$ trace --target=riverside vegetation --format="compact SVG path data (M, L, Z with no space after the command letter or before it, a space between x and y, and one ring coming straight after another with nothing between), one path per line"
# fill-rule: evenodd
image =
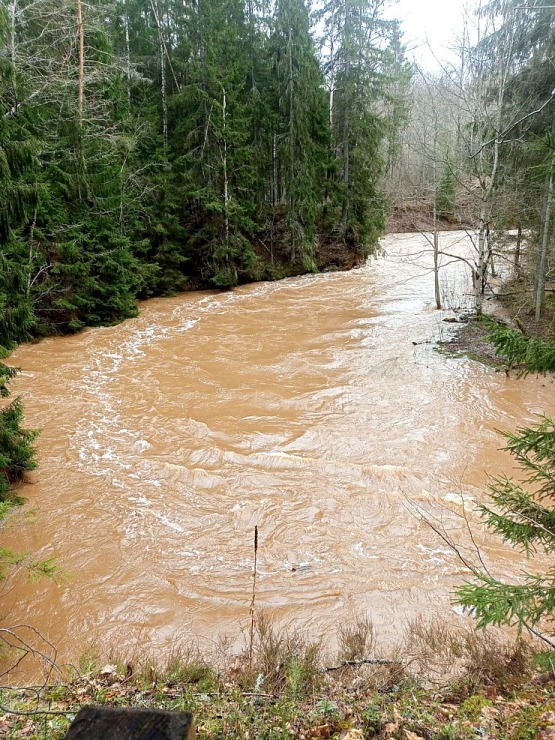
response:
M259 613L252 652L231 659L223 645L213 664L195 650L175 650L164 666L157 665L153 656L145 656L138 645L138 655L121 661L114 655L100 656L91 651L83 656L79 669L66 669L63 675L49 667L50 682L38 686L0 689L0 705L9 709L0 720L0 731L8 738L31 737L52 740L62 738L80 706L90 703L120 706L153 707L194 712L198 738L339 738L357 740L364 738L390 738L394 740L469 740L478 736L503 740L546 740L555 734L555 684L551 654L535 656L532 646L522 641L514 643L492 630L451 629L440 623L426 623L416 620L408 626L405 640L386 657L375 658L376 644L371 621L364 616L338 629L338 652L332 657L319 642L312 642L297 631L280 631Z

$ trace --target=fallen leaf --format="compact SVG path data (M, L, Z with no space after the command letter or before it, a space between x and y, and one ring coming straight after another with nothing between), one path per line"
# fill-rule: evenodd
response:
M117 666L113 665L107 664L100 670L99 675L102 676L112 675L117 673Z
M497 687L492 685L486 688L486 697L490 700L495 700L497 697Z
M318 726L312 727L309 732L311 737L329 738L331 734L331 730L329 724L326 724Z
M421 736L411 731L407 730L404 731L406 740L423 740L425 739Z
M541 715L540 720L542 722L546 723L550 723L550 724L555 722L555 712L551 711L548 711Z
M36 726L34 720L29 720L23 728L18 731L18 736L23 738L36 736Z
M539 731L535 736L535 740L555 740L555 727L551 727L544 730Z
M362 731L358 729L351 729L341 734L340 740L363 740L364 736Z

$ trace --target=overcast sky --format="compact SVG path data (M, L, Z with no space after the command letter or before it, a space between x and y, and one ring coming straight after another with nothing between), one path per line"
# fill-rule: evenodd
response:
M463 8L477 5L476 0L399 0L392 5L389 15L401 21L404 34L405 44L414 51L409 52L409 56L414 55L416 61L426 69L431 70L438 67L438 63L434 60L434 54L439 60L453 59L453 54L449 52L448 47L454 44L456 36L460 33L463 26ZM427 47L426 40L428 40L432 50Z

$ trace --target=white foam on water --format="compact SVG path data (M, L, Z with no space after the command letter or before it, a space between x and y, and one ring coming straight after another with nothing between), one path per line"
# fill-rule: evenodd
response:
M170 519L167 515L161 514L153 510L150 510L150 513L160 522L170 529L181 534L185 534L188 532L182 526L175 522Z

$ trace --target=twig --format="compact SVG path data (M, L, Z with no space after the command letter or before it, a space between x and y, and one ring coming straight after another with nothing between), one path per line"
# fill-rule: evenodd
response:
M521 619L521 621L525 628L532 634L550 646L551 648L555 648L555 643L531 626Z
M0 711L1 711L7 714L11 714L19 716L53 715L60 715L64 716L71 715L76 713L75 709L63 711L55 710L35 710L23 711L13 710L6 707L0 704Z
M323 668L324 672L330 672L334 671L339 670L345 667L357 667L363 665L393 665L399 663L396 661L385 659L376 658L374 659L346 660L341 662L339 665Z

